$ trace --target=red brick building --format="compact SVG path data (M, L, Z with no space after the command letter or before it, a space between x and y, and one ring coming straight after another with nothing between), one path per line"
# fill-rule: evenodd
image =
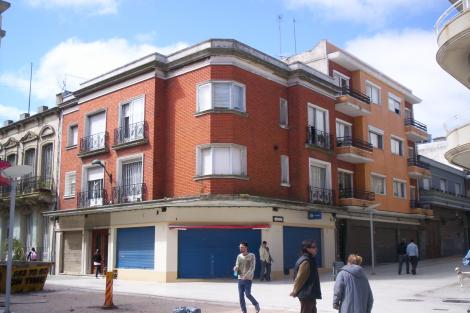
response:
M346 90L331 71L322 71L294 59L281 61L234 40L210 40L167 56L152 54L87 82L80 89L62 99L62 138L58 211L47 213L54 218L56 272L87 273L91 271L91 255L99 248L108 269L118 269L120 278L169 281L181 278L204 278L229 277L239 241L247 240L255 254L262 240L268 241L274 259L273 276L279 277L293 267L301 240L308 238L316 240L320 248L318 261L322 267L329 267L345 243L335 237L336 220L364 219L368 217L363 208L376 202L368 176L378 171L373 164L384 167L369 141L367 115L376 116L369 97L363 92L352 92L351 86L364 89L363 69L354 71L332 61L330 68L352 78ZM378 199L385 204L383 210L376 212L377 220L394 224L400 219L415 231L425 216L411 208L407 196L402 193L399 201L386 193ZM419 100L408 90L400 89L401 105L409 107ZM406 157L393 161L402 169L406 186L411 186ZM395 132L406 137L402 115ZM377 116L374 126L388 130ZM355 127L345 131L337 121ZM402 140L400 149L402 156L408 141ZM376 152L388 155L387 150Z

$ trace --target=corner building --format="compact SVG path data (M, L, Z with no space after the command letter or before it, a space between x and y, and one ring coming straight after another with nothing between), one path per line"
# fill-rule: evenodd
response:
M398 211L401 220L415 227L426 218L425 214L411 209L407 200L393 201L391 195L376 199L373 192L356 191L355 185L368 190L364 160L375 161L375 149L368 142L365 122L351 117L349 106L371 106L366 95L361 95L363 103L346 104L344 110L338 110L338 100L358 101L331 75L297 60L281 61L234 40L210 40L166 56L153 54L84 83L80 89L62 99L62 137L59 202L58 210L45 213L54 219L56 273L88 273L92 272L91 255L97 248L102 252L107 270L117 269L119 278L161 281L230 277L240 241L245 239L256 256L262 240L268 241L273 259L273 278L280 278L294 267L301 240L315 239L319 247L319 267L329 268L339 250L335 235L337 220L367 219L361 207L379 201L391 201L375 217L394 224L399 218L388 217ZM400 178L410 187L407 160L403 155L399 160ZM353 132L364 139L358 141L336 124L338 120L345 121L345 125L359 123ZM404 117L400 116L397 134L406 139ZM342 173L356 173L349 181ZM402 150L407 146L408 140L403 139ZM386 166L384 161L375 166Z

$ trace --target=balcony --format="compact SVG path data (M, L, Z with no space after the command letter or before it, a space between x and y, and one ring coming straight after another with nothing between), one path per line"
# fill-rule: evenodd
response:
M421 141L426 141L428 138L427 127L426 125L415 120L411 118L405 118L404 124L405 126L405 131L408 139L414 142Z
M435 31L437 36L438 50L436 57L438 63L443 69L468 88L470 88L470 62L468 62L470 55L470 0L453 0L451 6L440 16L435 25Z
M371 143L348 136L346 137L337 137L336 142L336 146L335 150L338 159L347 162L357 164L369 163L373 161L372 157L373 147Z
M449 162L453 164L464 168L470 171L470 111L466 112L455 116L445 123L445 127L447 131L447 142L449 150L445 153L445 157Z
M83 208L99 206L103 205L108 204L107 195L107 193L105 189L97 189L90 191L86 191L77 193L77 207L79 208Z
M373 192L354 189L339 189L339 205L349 207L366 207L372 205L375 200L375 193Z
M334 205L335 203L335 195L334 190L330 189L321 188L313 187L309 186L309 201L310 203L327 205Z
M113 204L138 202L145 201L147 196L147 189L145 183L136 184L114 187L112 192Z
M114 150L118 150L139 145L143 145L148 143L148 129L147 122L138 122L140 123L135 123L124 127L118 128L114 130L114 143L112 147Z
M81 157L87 157L103 153L109 152L108 143L108 135L106 131L102 133L94 134L80 139L80 148L78 156Z
M332 139L333 137L329 134L325 132L316 129L312 126L308 126L307 129L307 141L306 146L308 147L315 148L319 148L325 150L332 150Z
M17 180L16 196L17 205L46 205L50 204L55 201L55 195L53 179L48 177L27 177ZM10 197L11 186L4 186L0 188L0 197L5 199Z
M407 162L408 164L408 174L411 178L416 179L423 176L426 176L431 177L430 165L419 160L419 158L408 158Z
M462 194L458 194L452 193L438 189L431 188L430 190L420 189L420 202L429 206L436 206L455 209L470 210L470 198Z
M342 89L341 95L336 98L336 102L335 107L336 111L341 112L349 116L356 117L369 115L371 112L371 108L370 99L367 95L353 89L344 87Z
M429 218L433 218L433 211L431 208L430 204L425 202L414 200L410 200L410 205L411 213L416 214L423 215Z

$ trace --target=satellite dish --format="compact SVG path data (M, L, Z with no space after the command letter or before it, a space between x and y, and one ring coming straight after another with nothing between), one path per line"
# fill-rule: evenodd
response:
M3 172L4 176L6 176L10 178L14 178L23 176L29 174L33 172L33 167L29 165L22 165L20 166L15 166L4 169Z

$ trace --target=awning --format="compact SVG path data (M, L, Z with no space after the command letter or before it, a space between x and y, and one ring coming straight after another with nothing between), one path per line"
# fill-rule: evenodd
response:
M173 225L169 224L169 229L183 230L194 229L269 229L271 226L268 224L264 224L242 225Z

